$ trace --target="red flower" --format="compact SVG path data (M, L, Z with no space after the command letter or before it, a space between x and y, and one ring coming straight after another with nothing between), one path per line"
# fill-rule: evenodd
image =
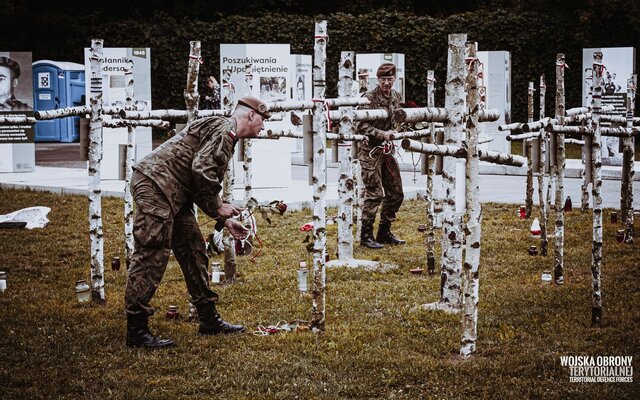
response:
M313 222L309 222L299 227L300 231L305 232L311 231L313 228Z

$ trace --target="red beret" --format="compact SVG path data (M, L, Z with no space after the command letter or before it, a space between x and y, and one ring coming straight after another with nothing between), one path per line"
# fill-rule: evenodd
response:
M396 75L396 68L395 64L388 62L387 62L380 65L377 71L377 77L395 77Z
M251 96L245 96L238 100L238 105L242 105L247 107L253 110L262 116L266 119L270 118L271 114L267 111L267 107L265 103L259 99Z

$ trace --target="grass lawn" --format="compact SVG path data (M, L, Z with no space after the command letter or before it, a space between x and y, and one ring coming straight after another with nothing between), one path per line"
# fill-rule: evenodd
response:
M125 348L123 297L126 274L109 269L111 257L123 257L123 200L103 198L107 305L79 305L74 298L75 280L89 275L88 203L85 197L0 189L0 215L34 205L52 207L47 228L32 230L0 229L0 269L8 272L8 290L0 296L0 398L5 399L294 399L449 399L476 398L499 399L637 399L640 392L638 372L633 383L569 383L569 369L560 365L560 356L635 356L634 369L640 369L640 239L630 246L615 242L616 225L609 223L609 209L604 216L603 279L604 327L591 329L591 213L566 213L565 285L544 287L539 276L553 265L553 245L550 257L529 256L526 249L537 242L528 235L530 222L516 219L516 205L485 205L483 211L478 352L468 361L458 358L461 334L460 316L410 310L416 305L438 300L440 278L410 275L409 269L425 265L424 236L415 229L424 218L423 202L405 201L393 230L409 244L375 251L355 247L356 256L397 264L398 268L385 273L356 270L328 270L327 277L326 333L279 333L268 336L198 337L196 324L186 321L188 297L179 266L173 257L153 302L158 311L150 323L154 333L177 340L177 347L163 352ZM257 216L263 249L258 259L239 258L240 283L215 287L221 298L218 308L226 320L247 325L251 330L283 320L310 319L311 298L297 293L296 271L300 258L308 258L299 226L310 220L310 211L273 216L271 227ZM167 320L164 315L171 304L178 305L184 318L179 322ZM335 254L337 225L328 226L329 254ZM213 225L203 216L204 230Z

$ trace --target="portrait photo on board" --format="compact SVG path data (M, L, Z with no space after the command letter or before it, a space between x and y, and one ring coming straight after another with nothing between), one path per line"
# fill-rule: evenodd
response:
M9 112L13 113L18 112L33 111L33 93L32 70L32 52L0 52L0 112L6 113Z

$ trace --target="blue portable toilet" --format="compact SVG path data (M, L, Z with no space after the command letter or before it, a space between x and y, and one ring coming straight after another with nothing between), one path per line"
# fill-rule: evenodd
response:
M84 65L76 63L46 60L41 60L33 63L34 110L39 111L51 110L84 105L85 87L85 72ZM79 140L80 128L80 118L78 116L38 121L35 128L35 142L74 142Z

